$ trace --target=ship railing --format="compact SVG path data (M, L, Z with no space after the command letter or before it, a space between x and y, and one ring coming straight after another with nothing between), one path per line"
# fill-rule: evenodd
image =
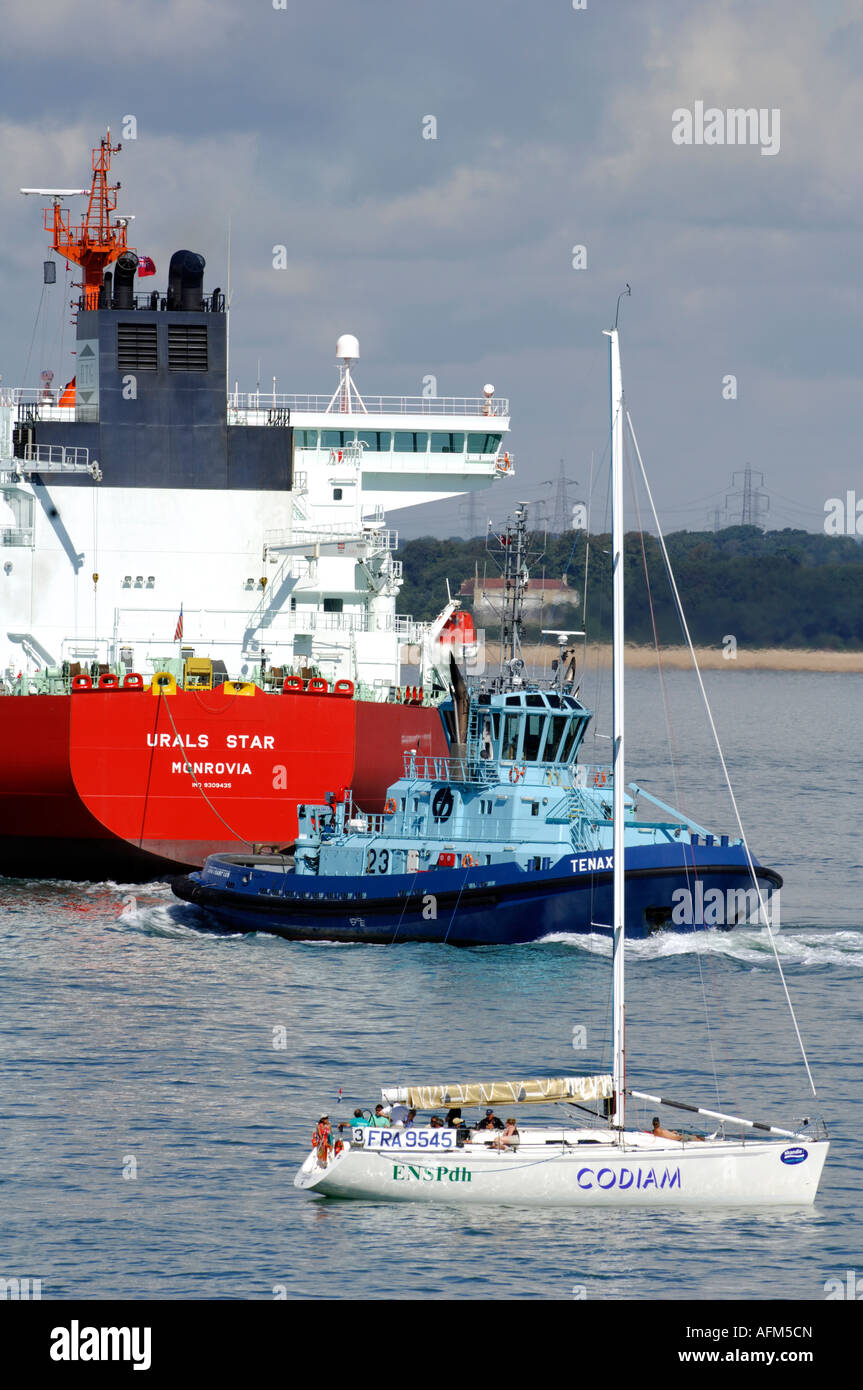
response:
M332 396L315 394L285 394L267 391L244 393L233 391L228 396L228 410L255 412L271 409L283 409L299 412L325 414L334 419L343 420L347 417L357 421L362 420L365 414L444 416L463 416L493 418L509 418L509 398L462 397L363 395L362 402L365 409L346 412L339 409L339 398L334 402Z
M394 632L405 641L413 643L421 641L430 624L420 622L409 615L398 614L394 616ZM400 567L404 562L398 561L394 564Z
M0 530L0 545L7 546L31 547L34 543L34 527L5 527Z
M285 407L271 406L263 404L257 409L236 408L229 402L226 414L227 425L266 426L274 426L284 427L290 425L290 410Z
M121 306L123 310L152 311L166 312L167 308L167 293L155 290L131 294L131 304ZM193 312L225 313L225 294L219 289L208 295L203 294L200 309ZM86 307L84 296L79 296L77 302L78 309L83 311ZM110 303L99 304L99 308L111 308Z
M101 480L102 474L97 462L89 462L89 448L57 445L26 443L23 447L23 457L15 457L14 464L18 473L22 475L37 473L87 473L97 481Z
M305 613L300 609L285 615L287 628L299 632L333 631L360 632L368 631L368 615L365 611L358 613L330 613L315 609Z
M497 764L492 761L485 762L477 759L435 755L425 755L407 751L403 756L405 777L413 779L482 785L498 782L499 778L499 770Z
M278 552L283 549L314 548L317 544L326 545L354 544L368 546L376 553L384 551L394 552L398 547L398 530L379 526L376 521L358 524L352 523L322 523L311 526L296 526L289 530L267 531L264 535L264 543L268 551Z
M280 630L302 633L329 632L395 634L401 642L415 640L410 635L410 629L396 626L398 616L382 614L373 616L365 609L355 612L331 613L310 606L305 610L301 604L294 610L282 609L272 613L267 623L263 624L260 619L266 611L261 605L248 617L247 628L252 633L260 626L275 626ZM392 685L388 681L383 683L388 691Z

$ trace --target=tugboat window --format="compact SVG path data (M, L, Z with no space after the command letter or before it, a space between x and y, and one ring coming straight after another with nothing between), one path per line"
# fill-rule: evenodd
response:
M543 761L550 762L561 761L556 755L562 741L565 730L569 721L566 716L555 715L549 722L549 731Z
M535 762L538 756L540 744L546 721L542 715L532 714L527 717L525 729L522 756L525 761Z
M518 715L510 714L505 716L503 747L503 760L515 760L518 755L519 732L521 720Z
M570 763L573 754L580 727L580 720L576 718L571 721L571 727L567 735L562 744L561 749L560 761L564 763Z

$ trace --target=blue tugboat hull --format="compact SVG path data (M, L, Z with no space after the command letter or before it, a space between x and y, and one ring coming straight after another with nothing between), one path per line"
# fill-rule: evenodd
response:
M209 925L232 932L267 932L293 939L372 943L431 942L462 946L530 943L558 933L611 933L613 855L600 851L593 854L566 855L546 870L527 872L512 864L433 870L421 874L351 877L299 875L266 862L243 856L212 856L203 870L173 881L175 895L206 910ZM626 854L626 935L642 938L664 930L727 929L757 919L758 902L742 847L685 844L627 849ZM782 883L779 874L756 863L756 874L766 903Z

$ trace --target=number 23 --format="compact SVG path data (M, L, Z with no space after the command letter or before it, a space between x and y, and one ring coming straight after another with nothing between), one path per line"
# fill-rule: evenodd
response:
M371 848L368 853L367 868L367 873L372 873L377 872L381 874L388 874L390 853L388 849L382 849L378 852Z

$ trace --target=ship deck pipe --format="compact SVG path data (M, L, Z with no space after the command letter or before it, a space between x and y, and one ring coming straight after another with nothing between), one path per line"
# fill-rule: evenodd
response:
M202 255L188 250L177 250L171 257L169 268L167 310L201 311L203 307L203 279L206 262Z
M120 255L115 264L113 291L111 302L113 309L129 309L134 307L133 291L134 283L134 278L138 268L139 260L135 251L127 250Z

